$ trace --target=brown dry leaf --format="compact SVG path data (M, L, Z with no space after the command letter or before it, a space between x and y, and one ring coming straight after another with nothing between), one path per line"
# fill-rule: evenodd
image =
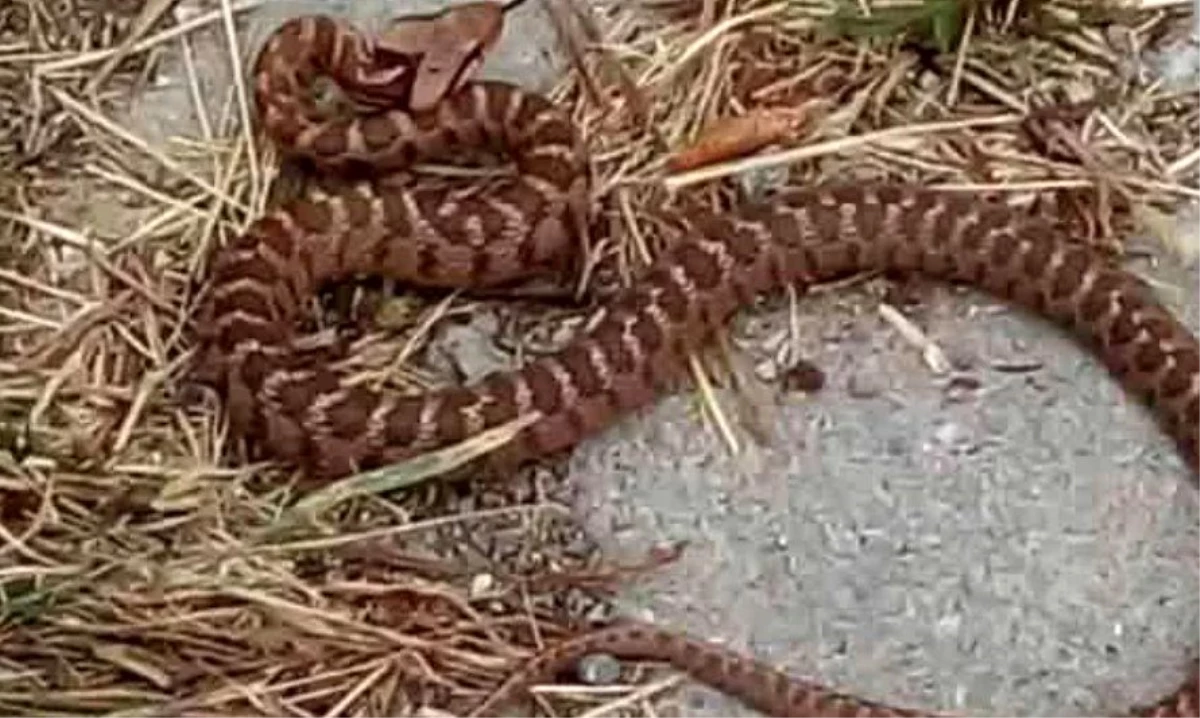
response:
M805 108L758 108L743 116L719 119L703 131L696 141L673 155L668 164L671 171L685 171L744 156L783 139L811 122L810 114Z
M412 86L410 103L414 109L428 109L454 90L462 79L470 78L485 59L485 53L499 38L504 25L504 7L498 4L488 3L469 3L433 15L417 16L402 16L378 36L378 46L402 55L420 56Z

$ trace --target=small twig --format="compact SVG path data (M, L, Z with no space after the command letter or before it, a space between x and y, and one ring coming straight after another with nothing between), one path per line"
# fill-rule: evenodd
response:
M829 154L857 149L866 144L904 137L953 131L977 127L992 127L1018 124L1023 117L1013 114L988 117L908 125L851 137L841 138L761 156L751 157L669 176L662 181L668 191L676 191L684 187L742 173L761 171Z
M230 0L221 0L221 9L229 60L233 73L233 80L241 122L243 139L246 145L249 158L250 192L252 196L257 194L260 186L260 176L258 164L258 155L254 138L254 125L251 118L250 102L244 79L244 75L236 29L234 22L234 11Z
M689 364L692 374L698 385L702 403L716 424L718 431L731 453L735 455L740 453L741 449L740 445L729 421L714 394L712 385L703 366L695 354L690 354L689 359Z
M135 43L123 52L124 57L130 57L222 19L223 9L206 13L155 34ZM106 60L119 52L120 48L107 48L88 52L72 54L62 59L35 65L33 72L35 78L47 77L56 74L77 69ZM232 4L233 12L244 12L268 3L271 0L244 0Z
M127 36L111 53L100 68L90 79L85 89L85 93L90 96L94 96L100 85L104 83L119 64L130 54L136 43L174 4L177 0L149 0L142 8L135 19Z
M142 138L116 123L107 117L79 102L57 87L50 86L49 91L63 106L77 115L137 149L156 161L162 166L196 185L221 201L245 211L249 211L240 201L222 192L208 181L203 179L174 160L153 148Z
M937 375L946 375L954 368L939 346L914 324L892 306L888 304L879 304L878 311L881 317L895 328L908 342L921 351L922 358L931 371Z

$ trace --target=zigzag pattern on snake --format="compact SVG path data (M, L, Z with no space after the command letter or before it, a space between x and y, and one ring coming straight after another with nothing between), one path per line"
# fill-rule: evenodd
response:
M232 429L259 449L316 477L331 478L396 461L459 441L536 409L542 416L492 458L507 463L566 449L669 389L680 379L687 354L705 344L732 313L764 292L825 281L870 268L969 283L1072 328L1132 393L1145 399L1196 473L1200 454L1200 348L1195 337L1160 305L1142 283L1079 244L1057 240L1050 229L999 205L907 186L832 186L792 191L725 216L696 213L674 218L683 239L661 256L637 285L621 292L567 348L475 383L414 395L343 385L323 357L294 351L291 344L303 301L325 283L371 272L434 288L495 286L572 268L578 236L588 227L588 158L570 120L543 98L497 82L457 82L440 101L419 112L408 106L420 60L383 47L328 17L302 17L283 24L260 53L253 73L262 126L281 147L331 171L359 165L387 171L482 144L513 154L519 176L485 195L422 187L391 173L322 190L273 209L212 259L210 289L198 314L199 377L222 392ZM709 644L648 626L627 623L589 634L551 649L517 673L479 711L486 711L591 650L663 660L767 713L782 715L910 715L906 711L833 691ZM303 91L321 73L330 75L372 111L326 119L305 99ZM1135 709L1149 715L1197 715L1197 671L1191 668L1186 683L1160 703Z

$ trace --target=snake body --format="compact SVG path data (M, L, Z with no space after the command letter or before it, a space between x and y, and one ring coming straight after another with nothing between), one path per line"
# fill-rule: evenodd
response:
M210 287L199 313L200 377L222 392L232 429L267 454L321 478L339 477L449 445L536 410L541 416L496 453L507 463L563 450L652 400L680 379L687 355L707 343L733 313L766 292L818 283L872 268L970 284L1050 318L1073 331L1132 393L1145 399L1196 473L1200 451L1200 348L1195 337L1157 302L1144 284L1080 244L1058 240L1049 227L997 204L904 185L841 185L791 190L728 215L694 211L675 219L682 238L661 255L636 285L620 292L566 348L476 382L412 395L344 383L327 366L330 356L296 351L291 344L303 301L326 283L370 272L429 287L487 287L572 270L577 240L588 224L588 161L570 119L540 96L500 82L455 82L437 102L417 111L410 101L420 59L406 58L330 18L312 15L288 21L273 34L253 67L255 94L262 126L280 146L331 172L361 166L384 171L372 179L346 181L273 208L213 258ZM551 647L510 679L480 710L484 712L590 651L663 660L767 713L782 715L912 715L907 711L841 694L702 641L641 624L619 624ZM485 194L414 185L395 173L414 162L481 145L503 148L515 158L518 176ZM329 74L371 111L324 118L302 94L318 74ZM1197 668L1190 668L1185 684L1159 703L1134 709L1138 714L1197 715Z

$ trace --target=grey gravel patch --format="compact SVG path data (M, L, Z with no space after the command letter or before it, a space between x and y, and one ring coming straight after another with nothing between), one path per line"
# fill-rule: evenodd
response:
M1084 715L1119 710L1173 688L1197 632L1196 503L1185 466L1142 407L1129 399L1098 362L1050 325L970 291L932 291L917 323L949 352L975 356L976 390L953 401L912 349L879 319L861 289L801 301L801 346L828 375L822 393L780 403L775 442L734 459L697 419L687 396L674 396L581 446L571 469L580 484L578 510L609 558L635 556L657 542L689 540L682 561L627 589L620 599L626 611L749 651L792 671L871 698L934 710L1039 715ZM685 698L691 715L746 715L741 706L704 688ZM773 322L786 328L786 312L740 316L739 327ZM1036 362L1038 369L1017 374L988 367L992 360ZM865 374L878 387L868 393L857 388ZM1190 327L1197 324L1194 304L1187 311Z
M478 311L472 315L468 323L449 323L437 329L429 364L448 374L452 372L463 376L468 382L478 380L490 372L512 368L511 358L497 347L494 340L499 327L497 317L492 312Z

